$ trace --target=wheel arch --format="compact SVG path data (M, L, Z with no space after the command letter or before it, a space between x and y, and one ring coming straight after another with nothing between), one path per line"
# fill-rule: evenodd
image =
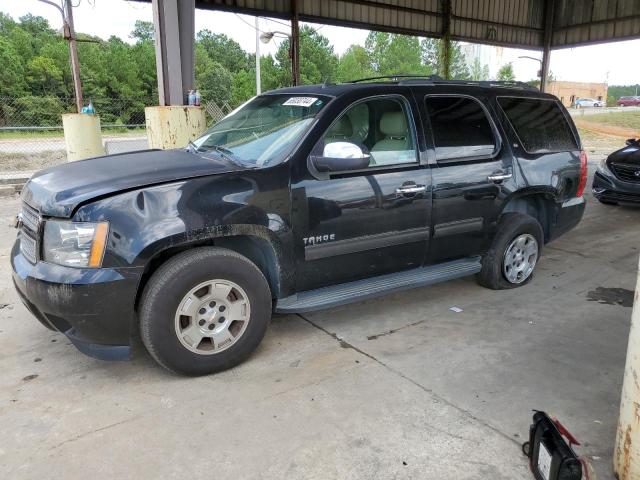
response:
M191 248L211 246L229 249L246 257L258 267L265 277L269 286L273 298L279 298L283 290L283 284L286 280L282 278L282 272L286 272L287 268L282 265L284 258L281 247L274 237L273 232L266 233L260 229L256 230L255 225L248 229L238 225L238 228L229 228L214 235L203 238L190 239L188 235L181 241L167 241L163 247L158 249L147 262L136 291L135 304L136 312L139 308L139 303L145 288L150 279L160 266L176 255Z
M528 215L536 219L540 224L543 231L545 244L549 240L552 227L555 221L556 211L557 206L556 204L554 192L550 190L537 190L529 191L519 192L511 197L505 204L502 210L500 217L508 213L520 213Z

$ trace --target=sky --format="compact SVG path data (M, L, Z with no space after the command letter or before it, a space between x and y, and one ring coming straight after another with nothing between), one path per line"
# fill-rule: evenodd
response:
M627 85L640 83L640 63L637 58L640 47L640 39L578 48L556 50L552 52L550 69L558 80L594 82L608 81L609 85ZM74 17L76 30L106 39L113 35L131 41L128 37L137 19L152 21L151 4L127 0L74 0ZM198 10L196 14L196 31L208 29L215 33L223 33L234 39L248 52L255 52L255 17L216 11ZM489 63L492 77L503 64L512 63L517 80L527 81L536 78L539 62L518 57L524 55L540 58L542 53L535 51L482 46L479 50L470 48L485 63ZM54 7L35 0L0 0L0 10L16 19L28 12L48 19L53 28L60 28L62 24L60 14ZM337 54L342 54L352 43L363 45L369 31L324 25L310 24L329 39ZM259 31L288 30L287 21L259 18ZM275 53L279 40L266 44L260 44L261 54Z

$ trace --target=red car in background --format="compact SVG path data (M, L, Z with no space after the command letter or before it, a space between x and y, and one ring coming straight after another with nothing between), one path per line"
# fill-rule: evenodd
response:
M617 105L622 107L629 106L640 106L640 96L622 96L624 97L620 97L616 103Z

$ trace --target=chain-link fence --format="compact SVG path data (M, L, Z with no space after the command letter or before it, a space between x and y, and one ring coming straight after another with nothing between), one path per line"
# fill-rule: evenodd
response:
M62 114L75 112L75 103L73 98L46 96L25 96L21 97L0 97L0 171L36 170L66 161L66 152L62 124ZM128 150L146 147L144 107L154 103L152 99L142 99L130 100L103 98L91 98L95 111L100 115L103 140L107 146L112 146L111 153L118 151L118 143L123 142L129 143Z
M15 171L34 171L66 161L66 151L61 118L62 114L75 112L74 98L25 96L17 98L11 97L0 97L0 172ZM156 99L144 99L128 100L104 98L90 98L97 113L100 117L103 143L108 154L139 150L147 148L144 106L158 104ZM208 125L214 124L231 111L232 107L227 102L220 106L211 100L203 104Z

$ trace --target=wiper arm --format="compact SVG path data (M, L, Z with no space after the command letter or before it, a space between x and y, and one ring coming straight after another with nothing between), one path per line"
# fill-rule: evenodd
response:
M194 141L189 140L186 149L192 153L197 153L199 150L197 146L192 142Z
M211 145L210 148L215 150L219 153L226 159L239 166L246 166L246 164L238 159L233 152L229 149L219 145Z

